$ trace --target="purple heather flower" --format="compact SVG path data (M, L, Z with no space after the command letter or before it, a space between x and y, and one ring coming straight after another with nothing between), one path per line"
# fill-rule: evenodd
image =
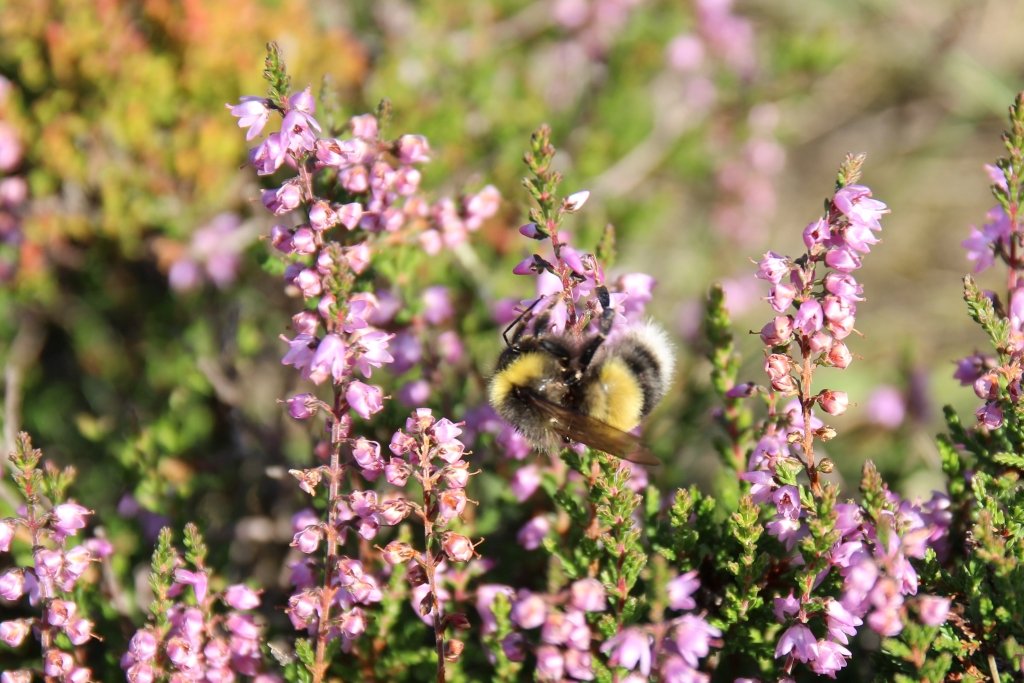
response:
M448 287L439 285L428 287L424 290L421 296L424 308L424 318L431 325L440 325L452 318L454 312Z
M86 516L92 514L92 511L74 502L65 502L54 507L51 513L53 520L53 526L59 537L73 536L86 525Z
M527 630L539 627L543 624L547 616L547 605L541 596L522 590L512 605L510 615L511 621L521 628Z
M606 608L606 591L601 582L593 578L586 578L574 581L570 588L571 596L571 605L577 609L586 612L600 612Z
M481 618L482 626L482 630L484 634L493 633L497 628L496 620L491 607L496 596L500 593L504 594L511 604L513 600L515 593L509 586L498 584L483 584L477 587L476 594L476 608Z
M263 190L261 196L261 201L268 210L275 215L282 215L296 209L302 202L303 194L301 189L296 181L286 181L281 187L275 190Z
M951 601L947 598L927 595L924 595L919 597L919 612L922 624L929 626L938 626L946 622Z
M31 623L27 620L19 619L0 622L0 641L13 648L19 647L31 630Z
M226 603L234 609L243 610L253 609L259 606L260 602L259 592L242 584L233 584L226 589L223 598Z
M245 140L250 141L260 134L269 119L270 111L265 98L250 96L242 96L238 104L233 105L229 103L225 105L230 111L231 115L239 119L237 124L241 128L248 128Z
M540 547L544 538L546 537L550 530L550 522L546 516L542 514L534 517L523 526L517 534L517 541L521 546L527 550L534 550Z
M197 602L201 604L205 599L207 591L208 581L208 576L206 572L200 571L192 571L180 568L174 571L174 581L179 584L192 586Z
M310 554L316 551L323 536L323 529L317 524L311 524L295 534L290 545L297 548L305 554Z
M845 667L848 659L853 654L844 646L832 641L823 639L818 641L817 646L818 654L810 664L811 668L814 672L835 678L835 672Z
M20 568L10 568L0 575L0 598L10 601L18 600L23 595L25 588L25 576L24 571Z
M827 617L826 621L829 633L833 639L844 644L848 644L848 637L856 634L858 626L862 624L863 620L851 612L839 601L829 598L827 602L826 611Z
M749 494L755 504L762 504L771 499L772 493L776 485L773 476L770 471L762 470L743 472L739 477L752 485Z
M8 552L10 548L14 535L14 520L9 518L5 519L0 519L0 552Z
M594 676L592 666L592 656L590 652L570 648L565 650L563 654L564 658L565 672L571 679L583 681L590 681L594 680Z
M420 135L415 135L407 134L400 137L396 144L396 155L401 163L406 164L420 163L429 161L429 145L426 139Z
M620 666L629 670L638 669L643 676L650 675L652 653L650 639L644 631L636 627L627 627L604 642L601 647L601 651L609 656L609 664L613 666Z
M539 487L541 480L540 468L532 464L519 468L515 473L510 484L510 489L518 502L522 502L529 498Z
M697 668L699 659L705 657L709 652L712 638L719 638L722 634L721 630L708 624L703 618L688 613L679 618L673 631L672 639L679 654L689 666Z
M780 623L784 623L788 617L796 614L800 608L800 602L794 595L792 590L786 597L780 597L776 596L773 600L773 610L776 620Z
M667 584L669 608L681 610L688 610L696 608L696 602L691 596L700 586L696 570L692 570L676 577Z
M536 649L537 667L537 675L539 680L546 681L558 681L562 680L564 671L564 658L561 650L557 647L550 645L541 645Z
M995 403L986 403L975 412L976 416L979 423L990 430L998 429L1003 423L1003 412L1001 407Z
M822 306L817 300L811 299L801 303L793 323L795 328L806 335L810 335L821 329L823 322L823 311Z
M857 269L861 267L862 261L861 257L852 250L845 247L836 247L828 251L825 256L825 262L827 266L841 272L846 273ZM833 289L828 290L837 293Z
M346 376L349 365L347 358L347 346L340 336L333 334L328 334L321 340L311 358L307 374L308 378L316 384L321 384L330 377L336 383L341 382Z
M383 408L383 393L380 387L365 384L359 381L352 381L345 392L345 399L353 410L364 419L368 419Z
M260 176L272 175L284 164L287 158L287 148L280 133L271 133L262 143L249 151L249 162ZM265 203L268 195L264 194Z
M868 418L871 422L889 429L894 429L900 426L904 419L906 411L906 404L902 393L897 388L890 386L881 386L874 390L867 400L866 410Z
M814 661L819 656L818 644L811 630L805 624L793 623L782 635L777 645L774 656L778 658L791 653L798 660L804 662Z
M790 266L788 258L769 250L758 263L758 270L755 277L777 284L790 272Z

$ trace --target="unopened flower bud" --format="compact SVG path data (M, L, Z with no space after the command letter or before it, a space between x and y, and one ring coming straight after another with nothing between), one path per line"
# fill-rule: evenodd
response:
M845 412L849 404L847 392L827 390L827 389L819 393L817 397L818 403L825 412L831 415L839 415Z
M586 190L582 190L570 195L563 200L563 210L569 213L573 213L581 209L589 198L590 192Z
M828 426L824 426L814 432L818 439L824 442L828 442L836 436L836 430Z
M818 471L824 474L828 474L834 471L834 464L832 460L828 458L823 458L817 465L816 467Z
M460 534L450 532L446 532L442 538L442 546L448 558L455 562L467 562L473 558L476 554L472 543L468 537Z
M467 630L471 627L471 623L466 615L460 612L453 613L447 614L443 617L445 626L460 630Z
M530 222L519 227L519 233L526 237L532 239L541 240L546 238L547 234L539 228L536 223Z

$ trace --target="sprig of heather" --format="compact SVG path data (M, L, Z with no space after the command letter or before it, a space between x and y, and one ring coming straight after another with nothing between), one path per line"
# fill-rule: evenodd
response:
M981 290L970 275L964 278L965 299L972 317L987 333L995 351L995 356L977 353L960 360L954 376L964 385L972 385L975 393L984 403L976 412L977 424L990 432L1004 426L1007 411L1018 413L1021 394L1021 364L1024 357L1024 282L1024 217L1021 212L1024 193L1024 95L1018 95L1009 112L1009 128L1002 137L1008 155L985 167L992 182L991 190L999 204L987 213L987 221L980 229L972 226L969 238L962 243L969 259L975 263L975 274L987 269L999 261L1006 269L1006 289L1003 295Z
M767 252L758 264L757 277L772 283L767 301L778 315L761 329L760 336L766 347L765 369L771 384L771 393L796 399L792 408L787 408L788 432L799 434L792 442L797 448L813 495L822 496L819 473L831 471L829 460L815 461L814 441L831 439L836 433L812 415L815 404L832 416L844 413L849 402L846 392L827 389L812 391L814 370L823 365L845 369L853 360L844 340L854 329L857 302L863 301L863 288L851 274L862 266L862 257L879 241L876 233L881 230L880 217L889 211L885 204L871 197L870 188L856 184L864 157L851 155L840 165L835 195L826 202L824 216L809 224L802 234L807 251L796 259L773 252Z
M381 563L406 565L415 608L434 626L438 680L445 680L445 663L457 661L463 644L445 631L466 621L444 610L443 563L466 563L475 556L471 540L450 526L468 501L464 489L469 476L459 426L419 408L391 442L392 457L385 462L379 443L357 434L356 419L371 420L387 399L381 386L364 382L374 370L396 364L392 350L403 352L394 374L401 375L418 362L422 324L406 331L402 347L394 348L395 334L378 326L390 322L400 304L387 289L380 296L367 289L382 278L371 278L373 254L382 246L417 245L430 255L459 245L497 209L497 192L491 187L458 202L445 198L432 204L419 194L420 164L430 159L428 142L420 135L403 135L391 141L381 137L381 117L367 114L349 120L349 137L336 138L323 135L310 90L286 96L287 79L280 56L272 49L267 62L270 98L245 98L230 109L253 140L276 112L281 118L281 130L269 133L249 156L259 175L269 175L290 167L297 174L263 193L264 206L277 216L300 214L297 226L275 225L270 241L287 258L286 285L305 299L305 309L293 317L294 336L283 359L316 385L329 383L334 396L327 402L308 392L288 399L289 414L299 421L325 415L328 463L291 472L307 495L325 497L326 521L309 512L295 516L293 547L309 558L293 564L294 593L287 611L296 629L307 629L314 641L298 641L295 652L317 682L326 679L334 647L353 652L362 668L387 659L387 642L356 645L369 626L368 606L392 600L380 588ZM394 541L377 556L368 543L382 527L398 525L413 513L424 527L424 549L420 552L404 541ZM447 290L431 289L424 295L422 321L433 327L453 317ZM382 476L400 490L413 478L424 490L419 501L396 491L380 494L360 481L373 482ZM428 397L412 383L399 396L415 405ZM346 554L350 534L360 539L356 558ZM448 358L462 354L458 344L447 343Z
M230 585L222 591L209 590L213 572L206 564L206 546L196 526L188 523L184 531L185 553L181 553L173 546L173 534L169 528L162 529L152 558L150 582L154 598L150 606L150 618L147 626L135 632L121 661L127 680L134 682L161 680L231 680L237 675L247 676L261 683L276 683L282 680L279 676L267 673L261 643L264 638L263 630L251 611L260 606L260 592L241 584Z
M0 641L14 650L23 647L30 633L39 644L42 664L37 670L23 669L4 672L10 681L28 681L40 673L47 680L81 683L93 680L92 671L83 665L86 645L94 638L93 625L81 601L85 574L93 561L110 553L109 545L95 538L75 545L75 537L86 527L91 511L66 496L75 476L74 468L59 469L47 462L41 467L42 452L33 448L28 434L19 433L10 457L15 484L24 502L16 517L0 519L0 556L16 563L0 572L0 597L11 608L10 615L23 610L26 616L0 621ZM11 547L25 539L31 547L31 566L19 566Z

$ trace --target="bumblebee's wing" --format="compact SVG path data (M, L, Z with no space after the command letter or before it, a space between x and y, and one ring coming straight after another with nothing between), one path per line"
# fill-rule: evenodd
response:
M551 402L534 392L529 391L524 394L548 419L551 429L561 436L573 441L582 443L592 448L634 463L646 466L658 466L662 464L644 446L639 437L620 430L602 421Z

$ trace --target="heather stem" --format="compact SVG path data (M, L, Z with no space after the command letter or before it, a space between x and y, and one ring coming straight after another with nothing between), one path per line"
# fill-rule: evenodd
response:
M317 629L316 655L313 674L315 683L320 683L325 680L328 665L327 658L327 648L330 630L330 608L333 600L334 590L331 584L331 577L337 562L337 539L335 531L340 482L343 473L340 462L343 437L340 427L343 406L336 406L333 423L330 427L332 442L331 459L329 468L328 517L326 540L327 551L324 572L323 586L320 595L320 616Z
M822 492L814 460L813 445L812 411L813 401L811 394L811 382L813 371L813 366L809 349L802 347L803 367L801 379L801 403L803 422L803 448L805 459L805 466L812 493L815 497L820 497Z
M437 675L436 680L440 683L446 682L444 643L444 633L438 588L436 580L436 570L437 564L434 549L436 544L432 517L435 509L432 477L430 471L430 450L427 444L423 444L419 452L420 466L422 476L423 498L424 545L423 566L430 590L432 619L435 638L435 645L437 656Z

